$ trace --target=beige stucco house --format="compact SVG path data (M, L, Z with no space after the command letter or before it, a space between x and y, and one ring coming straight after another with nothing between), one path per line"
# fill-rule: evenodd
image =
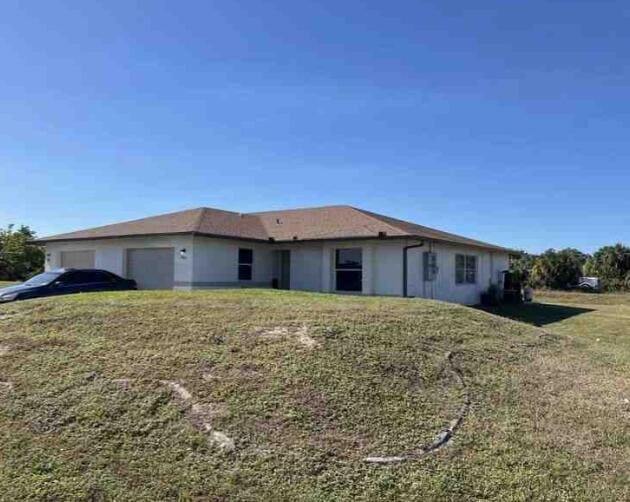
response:
M482 292L492 284L502 286L502 274L509 266L509 249L348 206L325 207L251 213L239 213L208 208L200 208L38 239L46 249L46 268L99 268L136 280L142 289L192 289L226 287L273 287L296 290L430 298L465 304L478 304Z

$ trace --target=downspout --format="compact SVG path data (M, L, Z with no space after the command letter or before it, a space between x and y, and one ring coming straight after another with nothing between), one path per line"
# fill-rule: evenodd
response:
M408 266L408 250L410 249L422 247L424 246L424 240L418 244L411 245L403 247L403 297L408 297L408 280L407 276Z

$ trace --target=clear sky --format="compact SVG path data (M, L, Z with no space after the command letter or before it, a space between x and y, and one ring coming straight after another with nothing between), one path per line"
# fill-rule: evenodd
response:
M551 247L575 246L589 252L603 244L630 240L630 4L626 1L462 1L304 0L130 1L3 1L0 10L0 225L26 223L43 235L201 206L247 211L336 204L348 204L492 242L535 252Z

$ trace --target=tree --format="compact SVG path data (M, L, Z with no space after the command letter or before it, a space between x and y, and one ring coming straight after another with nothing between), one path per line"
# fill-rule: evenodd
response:
M576 249L570 248L557 251L551 248L535 259L531 271L530 282L534 287L554 289L565 289L569 286L577 284L582 274L582 268L590 257Z
M516 280L522 283L527 283L531 274L532 268L536 259L535 255L530 254L523 250L521 250L511 256L510 263L510 271Z
M43 269L45 258L44 253L40 247L28 243L36 237L36 233L27 226L23 225L14 231L14 225L10 225L5 229L0 231L0 280L24 280Z
M618 290L623 289L630 290L630 248L620 243L613 246L605 246L601 248L589 259L584 268L586 275L600 277L603 281L604 287L609 290Z

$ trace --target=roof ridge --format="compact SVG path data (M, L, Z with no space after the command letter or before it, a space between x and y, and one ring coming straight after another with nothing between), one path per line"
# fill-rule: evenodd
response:
M337 204L333 205L329 205L308 207L292 208L260 211L245 213L244 214L257 216L258 215L273 213L295 211L306 211L322 209L337 208L351 208L353 207L348 205L342 204Z
M233 214L237 215L241 214L245 214L241 212L228 210L220 208L206 206L202 206L194 209L199 209L215 211Z
M195 232L199 232L201 228L201 225L204 219L206 212L207 208L205 207L200 207L202 208L198 208L199 212L199 214L196 220L192 230Z

